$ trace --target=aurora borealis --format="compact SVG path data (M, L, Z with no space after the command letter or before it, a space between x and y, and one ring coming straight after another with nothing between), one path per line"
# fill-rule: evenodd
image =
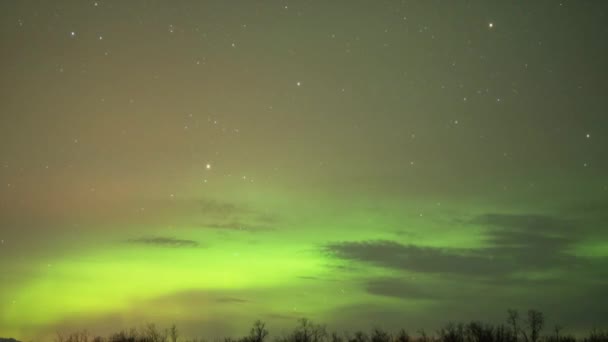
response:
M608 38L608 3L595 1L2 1L0 14L0 337L47 341L59 330L86 329L98 335L148 322L166 325L176 322L184 336L216 337L243 334L256 318L266 321L273 335L293 326L298 318L307 317L340 331L379 326L389 329L433 329L450 320L483 319L502 323L507 308L536 308L546 313L548 327L559 323L574 332L608 326L608 151Z

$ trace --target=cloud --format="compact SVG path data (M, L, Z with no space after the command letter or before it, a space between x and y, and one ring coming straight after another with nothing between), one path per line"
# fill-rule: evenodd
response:
M262 211L243 205L234 203L208 199L198 199L193 201L186 201L189 205L193 205L201 211L202 217L194 222L194 226L204 229L209 229L221 231L234 231L251 232L270 231L276 229L273 227L279 220L277 216L266 211Z
M485 239L490 246L487 251L499 256L510 257L517 263L531 267L544 268L559 264L566 266L580 266L582 259L578 259L567 252L578 240L580 227L573 220L541 215L521 215L487 214L476 217L472 222L483 225L487 228Z
M293 320L294 321L303 317L307 316L303 313L299 312L292 315L288 314L274 313L265 314L267 315L264 316L272 319L289 320Z
M582 219L589 220L603 220L608 216L608 212L605 207L608 207L608 200L591 200L576 198L571 202L560 206L558 209L561 212L565 212L572 216L578 217Z
M486 228L484 239L488 246L480 248L447 248L406 245L393 241L379 240L331 243L324 246L325 252L339 259L366 263L387 268L427 273L444 273L486 276L506 275L516 272L545 270L557 267L585 266L587 261L569 254L568 250L577 240L574 222L553 217L538 215L519 215L487 214L476 217L470 223L481 224Z
M209 199L197 199L197 205L200 209L203 214L208 215L217 216L227 218L237 214L249 213L251 211L246 208L241 207L233 203L225 202Z
M268 227L248 224L244 224L237 221L230 221L232 222L227 222L205 223L201 224L200 227L208 229L235 231L250 232L267 231L274 230Z
M351 242L343 242L326 245L325 250L337 258L368 263L383 267L413 271L437 273L441 272L454 273L494 273L498 271L492 257L478 253L474 250L458 249L446 249L430 247L421 247L413 245L403 245L393 241L379 240L375 241Z
M244 303L249 302L248 300L232 297L221 297L216 300L216 301L222 303Z
M435 289L419 286L411 282L405 281L401 279L387 278L377 279L369 280L366 285L365 290L369 293L382 296L399 298L422 299L436 299L442 296Z
M572 231L576 228L574 221L545 215L523 214L524 215L491 213L478 216L471 220L471 223L485 225L489 227L502 230L519 231L525 231L531 233L544 233L567 232Z
M187 248L198 247L199 243L193 240L179 239L174 238L170 237L142 237L140 238L127 240L127 242L134 244L162 247Z

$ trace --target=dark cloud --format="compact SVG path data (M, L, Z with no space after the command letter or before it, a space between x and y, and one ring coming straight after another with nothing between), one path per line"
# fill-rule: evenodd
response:
M422 272L471 273L495 273L500 271L491 256L485 256L473 250L459 249L446 249L430 247L422 247L411 245L403 245L393 241L379 240L378 241L344 242L330 244L325 247L326 251L337 258L364 262L384 267Z
M542 268L551 267L560 263L570 266L580 265L583 261L572 256L567 251L578 239L579 224L573 220L543 215L518 215L496 214L486 214L475 218L472 222L486 226L485 240L491 247L486 249L486 253L490 253L496 256L510 258L513 262L522 266Z
M228 218L234 215L239 214L249 213L251 211L249 209L239 206L233 203L228 202L224 202L216 200L206 199L197 200L197 204L203 214Z
M608 217L608 212L606 209L608 206L608 199L596 200L575 199L575 201L566 204L559 207L560 212L564 212L576 217L587 220L602 220Z
M573 222L552 217L539 215L517 215L487 214L475 218L472 222L484 225L486 229L484 238L489 246L481 248L444 248L404 245L397 242L384 240L334 243L325 246L325 251L340 259L363 262L389 268L430 273L441 273L487 275L506 275L518 271L541 270L550 269L558 265L572 267L585 265L586 260L570 255L567 251L577 240Z
M197 241L184 239L178 239L170 237L142 237L140 238L127 240L127 242L134 244L138 244L145 245L163 247L186 248L197 247L200 245Z
M232 221L230 222L224 222L204 223L200 225L201 228L210 229L222 230L235 231L252 232L265 231L274 230L270 227L248 224L244 224L240 222L236 221Z
M355 267L352 265L342 265L330 264L326 264L325 267L339 271L348 272L354 272L359 271L359 268Z
M384 278L380 279L375 279L368 281L365 288L368 293L383 296L400 298L421 299L436 299L441 296L439 292L432 288L421 286L416 284L412 281L408 282L401 279L389 278Z
M195 226L204 229L210 229L222 231L237 231L250 232L269 231L274 230L274 225L279 221L276 215L263 211L258 211L243 205L239 205L234 203L207 199L200 199L193 202L202 211L202 220L195 222Z
M306 315L302 313L292 314L294 315L275 313L270 313L264 316L273 319L289 320L293 320L295 322L296 320L306 316Z
M490 213L478 216L471 221L471 223L480 224L496 229L512 231L524 231L530 233L545 233L570 232L577 228L574 221L566 219L544 215L525 214L523 215Z
M242 299L233 297L221 297L217 299L217 302L224 303L245 303L250 301L248 300Z

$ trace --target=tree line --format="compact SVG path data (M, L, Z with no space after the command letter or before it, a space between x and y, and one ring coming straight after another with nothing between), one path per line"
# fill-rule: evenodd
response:
M264 322L258 320L253 323L248 335L240 338L227 337L216 342L608 342L608 331L595 329L582 338L577 339L573 335L564 333L562 326L557 325L550 329L545 329L545 319L543 313L537 310L530 310L522 317L517 310L508 309L506 323L494 325L477 321L472 321L468 323L458 323L450 322L433 333L429 333L424 330L418 330L416 335L412 336L403 328L394 334L379 328L375 328L368 332L360 331L340 334L336 332L329 332L325 325L317 324L306 318L299 319L297 325L291 332L276 337L270 341L269 332ZM180 339L179 331L175 324L166 329L161 329L153 324L148 324L145 328L125 330L112 334L107 337L93 337L85 331L73 333L65 335L58 332L55 342L206 342L206 339Z

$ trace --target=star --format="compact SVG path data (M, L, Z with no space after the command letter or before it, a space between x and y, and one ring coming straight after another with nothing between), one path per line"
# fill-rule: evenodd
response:
M71 37L75 37L76 33L73 31L71 31L70 34Z
M588 132L586 135L587 140L588 139L590 138L590 134Z
M211 164L209 163L207 163L205 167L208 171L209 170L211 169Z
M489 28L493 28L494 25L493 22L490 22L488 25Z
M296 84L298 87L301 86L301 82L299 80Z

